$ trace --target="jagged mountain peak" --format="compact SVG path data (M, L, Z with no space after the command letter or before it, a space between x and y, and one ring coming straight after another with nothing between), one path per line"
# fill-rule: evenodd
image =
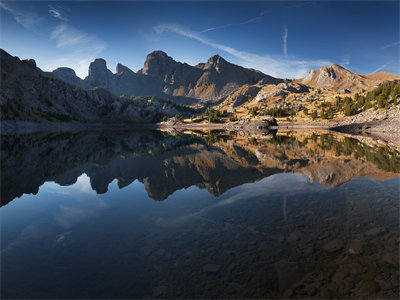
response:
M356 74L352 72L341 66L337 64L332 64L332 65L328 67L326 66L321 67L319 70L313 69L310 70L309 75L312 74L328 72L328 73L341 72L347 72L352 74Z
M165 52L161 50L157 50L153 51L146 56L149 57L162 57L166 58L169 57L166 52Z
M364 88L369 84L366 82L367 78L365 76L354 73L341 66L337 64L334 64L329 67L322 67L318 70L312 69L307 76L298 80L300 82L307 85L318 88L325 88L335 90L349 90L360 89Z
M163 73L168 67L170 65L175 64L179 64L164 52L160 50L156 50L158 51L154 51L147 55L146 60L143 67L141 71L142 74L149 75L159 75Z
M97 58L90 63L88 75L83 81L75 75L69 72L60 72L54 71L53 75L73 85L89 88L99 86L107 88L113 95L145 96L149 95L173 97L181 97L188 98L188 103L192 103L196 99L207 101L211 100L214 101L226 96L244 84L254 84L262 80L266 83L275 83L283 81L269 76L259 71L242 67L231 63L226 60L218 54L211 56L206 62L194 66L176 61L165 52L160 50L156 50L148 54L144 63L143 68L136 73L120 63L116 65L116 73L111 72L107 67L106 61L101 58Z
M91 62L89 67L90 69L90 66L94 66L98 67L107 68L107 65L105 59L101 58L97 58L92 62Z
M218 54L211 56L208 60L207 62L210 63L215 63L228 62L225 59Z
M225 66L230 65L232 65L223 58L220 55L216 54L208 59L208 61L203 65L203 69L214 69L219 70L223 68Z
M76 76L76 75L75 71L71 68L67 67L60 67L53 71L55 73L60 73L71 76Z
M125 66L120 63L117 63L116 69L116 73L118 74L127 73L135 73L132 70Z

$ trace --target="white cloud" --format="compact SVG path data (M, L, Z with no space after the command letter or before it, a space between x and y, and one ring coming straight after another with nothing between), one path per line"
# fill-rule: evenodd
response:
M397 46L400 46L400 41L395 42L390 44L388 44L380 48L381 50Z
M59 25L51 32L51 39L53 39L57 41L57 46L58 48L74 46L84 43L88 43L90 39L86 34L79 31L68 25L64 23Z
M203 33L216 30L230 27L234 26L238 26L247 24L254 23L260 20L265 13L266 12L261 12L259 16L255 17L239 23L231 23L219 26L209 28L199 32L202 33Z
M51 8L47 11L51 14L50 15L60 20L64 21L68 21L68 19L62 15L60 11L54 8Z
M198 34L184 28L176 24L161 24L153 28L157 34L162 34L166 32L171 32L197 41L211 47L225 52L233 56L238 59L238 63L245 67L249 67L257 69L269 75L284 78L296 78L305 76L311 68L320 68L321 66L332 65L330 61L321 59L317 60L309 60L294 58L280 58L278 59L268 55L260 55L238 50L228 46L211 41Z
M341 63L339 63L343 66L344 66L348 67L350 64L350 57L349 55L345 55L342 59Z
M2 8L10 13L18 23L28 30L32 31L35 30L36 26L41 20L41 18L35 14L29 11L23 10L18 9L14 6L9 5L9 3L6 4L5 2L0 2L0 8Z
M56 42L56 46L61 52L56 59L48 60L45 58L37 62L39 67L46 71L51 71L61 66L70 67L74 69L77 75L83 78L87 75L89 64L108 46L104 41L92 35L77 29L69 23L67 18L62 14L59 8L49 7L48 13L43 18L34 13L33 9L26 4L18 6L18 2L8 3L0 2L0 7L8 12L13 16L15 20L28 30L39 34L48 33L49 29L48 25L53 23L48 21L51 18L55 18L58 24L52 28L48 37Z
M376 73L382 70L386 67L388 66L386 64L382 66L373 71L372 74Z
M96 37L80 31L65 22L55 27L51 34L51 39L55 40L58 48L63 49L67 51L66 55L45 65L45 69L50 71L61 66L64 66L73 68L79 77L84 78L87 74L89 65L108 45L102 40Z
M283 49L284 57L287 58L287 43L288 33L288 29L286 25L283 30L282 40L283 42Z

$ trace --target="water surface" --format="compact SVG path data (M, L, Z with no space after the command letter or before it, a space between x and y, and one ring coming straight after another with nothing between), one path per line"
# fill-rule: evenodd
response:
M124 132L120 131L40 134L2 137L1 173L2 200L1 215L1 297L61 297L80 298L113 297L263 297L397 297L399 292L399 182L400 155L396 149L339 135L306 133L279 133L275 136L241 136L227 132L193 132L171 135L164 132Z

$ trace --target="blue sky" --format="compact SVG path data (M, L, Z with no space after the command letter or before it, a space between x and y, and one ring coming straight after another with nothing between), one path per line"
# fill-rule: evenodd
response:
M163 50L176 60L194 65L207 59L216 53L236 64L257 69L274 76L288 78L305 76L310 69L337 63L357 73L366 74L384 70L396 74L400 74L399 53L400 48L399 29L399 1L259 1L255 2L227 1L210 2L200 1L125 1L121 2L113 1L50 1L13 2L0 0L1 26L0 47L8 52L21 58L33 58L43 70L52 70L60 66L72 67L81 78L86 77L89 63L96 57L106 58L108 67L114 72L118 62L136 71L142 67L147 54L154 50Z

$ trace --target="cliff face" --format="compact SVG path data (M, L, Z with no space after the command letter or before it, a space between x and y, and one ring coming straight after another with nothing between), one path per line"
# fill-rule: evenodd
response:
M78 77L67 68L60 68L52 72L45 74L58 78L76 86L86 87L104 87L115 95L140 96L157 96L170 97L174 99L185 98L214 101L227 96L241 86L245 84L255 84L261 80L265 83L278 83L283 81L267 75L259 71L248 69L232 64L228 62L218 55L213 56L205 63L193 66L175 61L164 52L160 51L154 51L148 55L144 64L143 68L136 73L125 66L118 64L116 69L116 73L112 73L107 67L104 59L97 59L90 64L89 69L89 75L83 80Z
M116 98L108 92L104 90L85 90L81 88L76 88L58 79L48 77L42 74L41 70L37 68L33 60L26 61L10 55L4 51L1 51L1 102L2 120L13 120L34 121L38 122L47 121L70 121L74 120L87 121L92 121L98 119L102 111L107 111ZM66 69L61 72L65 73Z
M21 60L17 57L13 57L1 49L1 84L0 97L1 121L61 122L75 121L84 122L107 122L111 123L130 122L154 122L160 120L164 115L169 116L179 113L179 108L165 101L154 99L136 99L131 100L115 96L102 86L86 90L81 87L88 87L90 81L79 81L72 69L64 68L57 69L53 73L64 79L64 81L53 77L37 68L34 60ZM95 77L109 83L113 82L112 73L105 69L105 61L97 60L90 70L89 78ZM120 77L131 76L121 68Z

